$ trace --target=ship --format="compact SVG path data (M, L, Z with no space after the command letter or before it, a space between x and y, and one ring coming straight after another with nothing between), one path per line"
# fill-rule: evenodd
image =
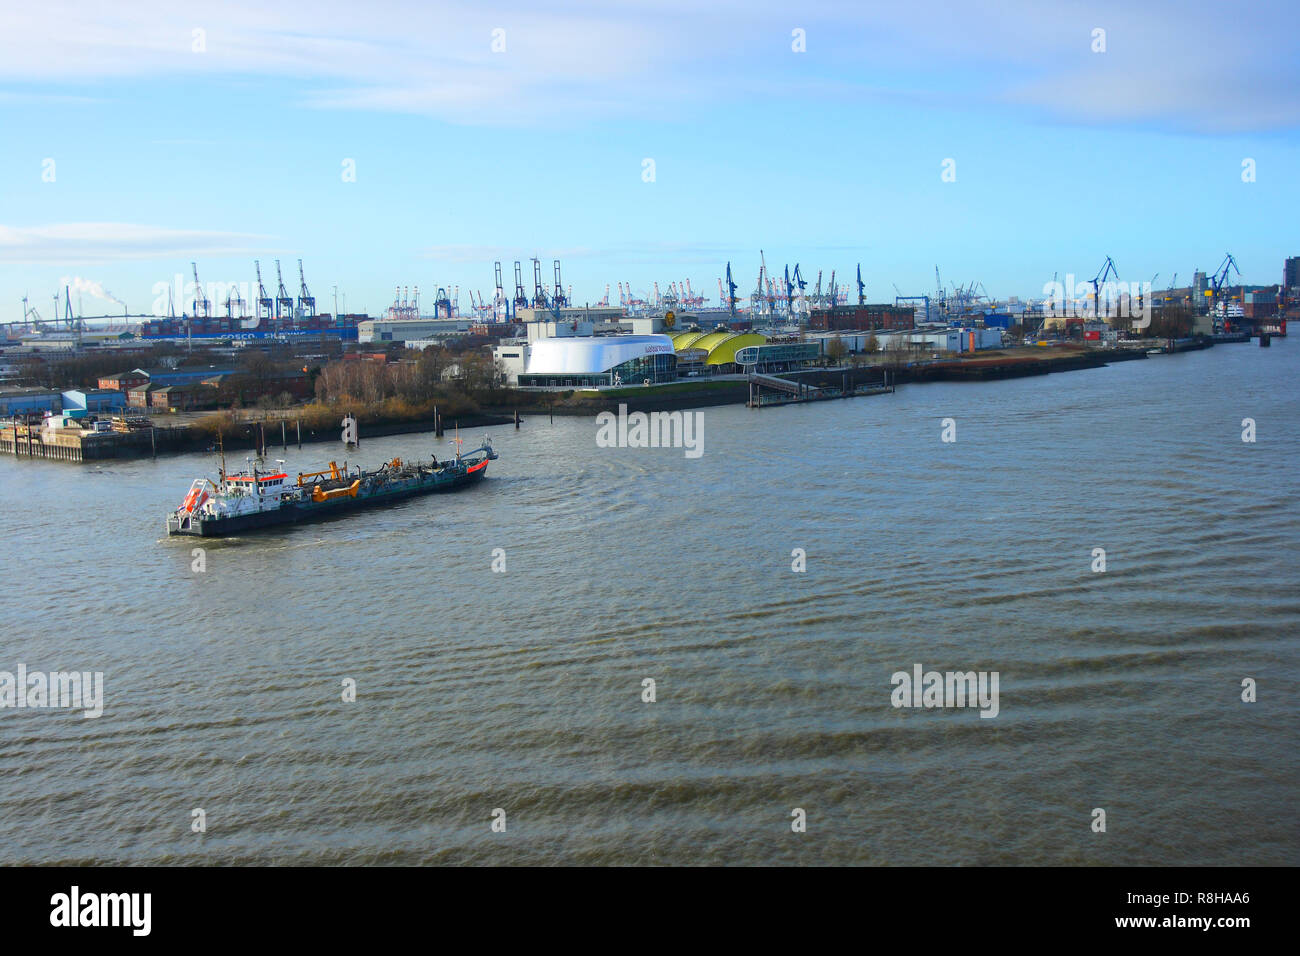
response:
M485 476L488 462L499 457L486 437L480 447L461 454L459 437L450 442L457 448L452 459L409 462L396 457L373 470L339 467L332 460L327 471L298 474L294 480L281 468L268 468L263 458L250 459L246 470L227 475L223 461L217 482L207 478L195 479L181 506L166 517L167 534L203 537L224 537L281 525L318 520L360 509L390 504L419 495L455 490L480 481Z

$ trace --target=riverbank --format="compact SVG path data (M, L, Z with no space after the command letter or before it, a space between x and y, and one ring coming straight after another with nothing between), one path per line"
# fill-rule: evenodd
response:
M1070 346L1053 348L1027 347L980 354L973 358L936 359L912 362L896 362L885 356L861 364L799 370L779 374L783 378L822 388L866 388L882 384L887 374L890 385L951 381L985 381L1104 367L1115 362L1147 359L1146 349L1098 349ZM561 391L511 391L512 405L494 406L493 410L506 414L590 416L626 404L631 411L662 411L745 403L749 397L748 376L730 376L724 379L608 389L573 389Z
M66 429L48 434L37 425L0 421L0 454L74 462L146 457L212 451L217 445L216 431L198 422L179 424L158 424L125 432L86 434ZM341 440L341 415L339 425L312 427L293 417L291 408L277 417L233 421L221 427L222 442L227 452L235 452ZM435 432L434 421L430 420L372 421L359 428L357 437L364 439L398 434ZM464 430L513 423L514 416L482 412L468 412L455 417L441 416L443 430Z
M153 427L125 433L83 435L67 432L42 436L40 427L0 423L0 453L70 461L147 457L161 454L209 451L216 446L218 430L228 451L340 441L343 415L355 414L360 438L434 432L434 405L395 407L391 401L368 407L348 408L314 405L269 411L227 412L170 416L166 422L155 419ZM903 362L882 353L860 364L807 369L780 374L783 378L822 388L870 392L887 381L891 386L937 382L979 382L1099 368L1118 362L1148 359L1145 346L1103 349L1080 346L1018 347L964 357ZM591 416L626 405L632 411L668 411L746 403L750 397L748 377L739 375L651 386L553 391L495 389L478 403L446 404L436 411L444 431L512 424L517 417ZM1209 348L1217 343L1208 338L1194 347Z

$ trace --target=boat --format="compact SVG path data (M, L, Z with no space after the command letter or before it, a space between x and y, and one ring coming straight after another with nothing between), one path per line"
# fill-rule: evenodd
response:
M1153 348L1147 350L1146 355L1159 355L1165 353L1165 348Z
M221 537L280 525L317 520L368 507L390 504L418 495L455 490L477 482L485 476L488 462L499 457L486 437L478 448L462 454L460 438L450 441L457 449L452 459L407 462L397 457L372 470L341 468L333 461L325 472L299 473L293 481L282 467L270 468L262 457L250 459L246 470L227 475L223 459L219 480L195 479L181 506L166 517L167 534L206 537Z

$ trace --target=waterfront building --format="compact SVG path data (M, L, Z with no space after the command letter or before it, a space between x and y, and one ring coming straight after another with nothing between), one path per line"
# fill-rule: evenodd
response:
M11 387L0 390L0 415L11 415L29 413L38 413L62 410L62 397L60 391L35 387Z
M115 411L123 409L126 404L126 395L121 391L109 388L99 388L95 389L74 389L61 392L63 410L98 411Z
M517 376L520 387L579 387L654 384L676 381L676 359L672 341L667 335L614 335L610 336L590 336L546 337L533 342L527 347L526 370ZM496 351L504 350L507 346L499 346Z

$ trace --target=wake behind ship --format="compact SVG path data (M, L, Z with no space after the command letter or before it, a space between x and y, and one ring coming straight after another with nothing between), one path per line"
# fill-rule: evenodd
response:
M183 504L166 518L168 535L225 536L288 523L316 520L357 509L396 502L417 495L458 489L484 478L488 462L499 457L486 437L480 447L446 461L404 462L397 457L372 471L339 469L333 461L328 471L300 474L292 484L286 471L264 470L257 459L243 472L227 475L223 465L219 481L195 479Z

